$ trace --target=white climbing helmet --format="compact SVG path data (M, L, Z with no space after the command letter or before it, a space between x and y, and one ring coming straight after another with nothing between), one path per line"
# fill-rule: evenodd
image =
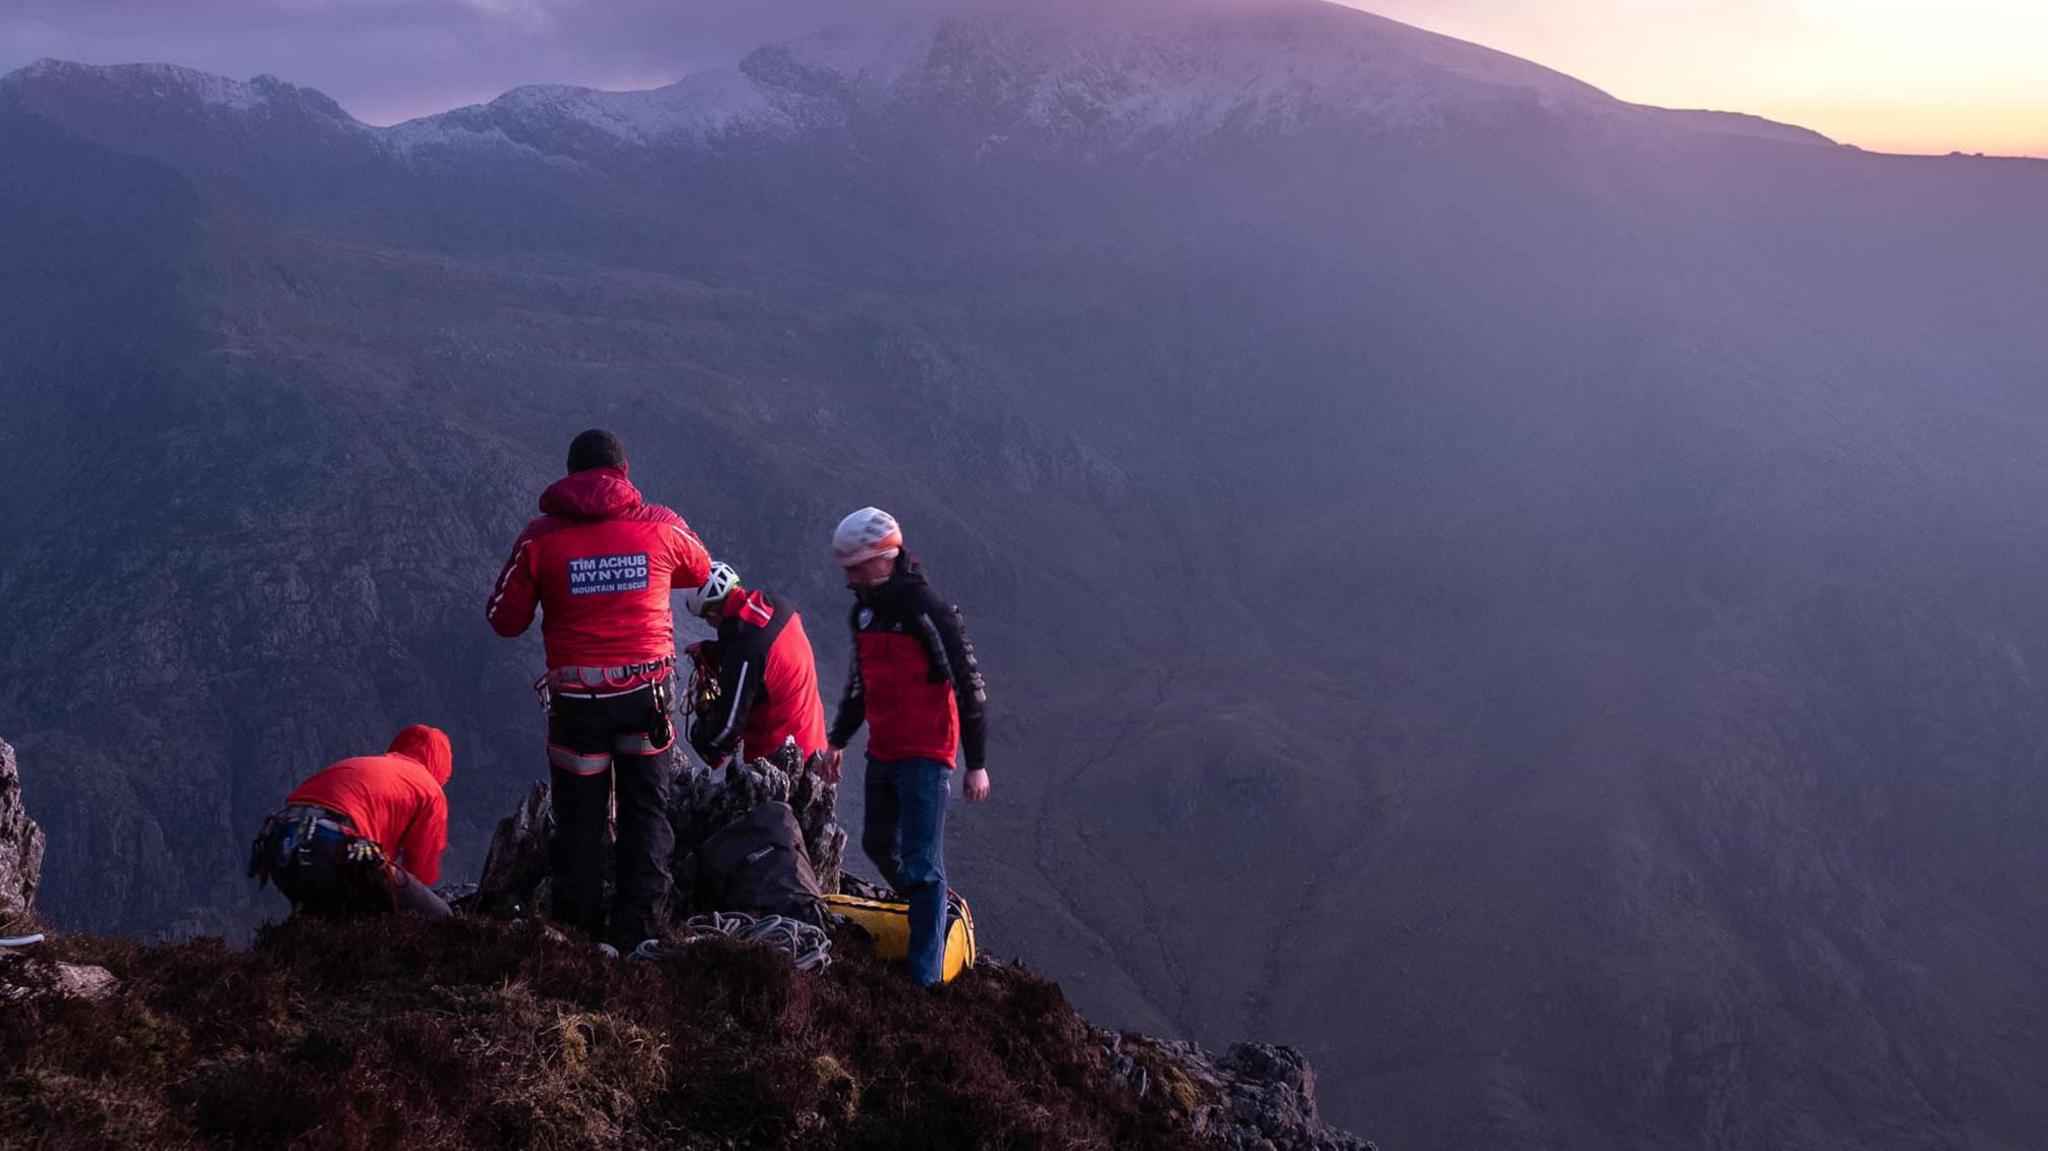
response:
M835 530L833 538L833 549L836 562L843 568L852 567L878 557L895 558L903 547L903 533L894 517L878 508L867 507L852 513L843 519Z
M717 562L712 565L706 581L700 586L684 592L684 606L687 613L701 618L708 609L722 602L727 595L740 586L739 576L735 569L723 562Z

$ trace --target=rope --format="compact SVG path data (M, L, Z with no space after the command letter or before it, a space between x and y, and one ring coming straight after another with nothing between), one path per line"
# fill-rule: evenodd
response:
M830 939L822 929L810 923L780 915L756 916L731 912L714 912L692 917L684 923L683 945L716 935L742 941L768 944L788 952L797 970L807 972L822 969L830 964ZM675 947L658 940L647 940L633 951L632 958L658 962L675 956Z

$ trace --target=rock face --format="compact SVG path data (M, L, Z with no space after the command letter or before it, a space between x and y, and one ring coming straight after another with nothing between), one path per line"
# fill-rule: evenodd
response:
M1376 1151L1376 1145L1324 1122L1315 1097L1315 1074L1307 1059L1293 1047L1254 1043L1236 1043L1220 1058L1195 1044L1106 1031L1096 1033L1115 1069L1141 1097L1162 1092L1198 1136L1234 1151Z
M718 830L762 802L786 802L794 810L814 872L823 891L839 889L847 832L835 822L836 785L826 783L791 751L748 763L734 762L721 770L708 770L678 754L673 758L669 817L676 838L670 868L674 883L666 915L676 923L702 911L724 909L693 907L692 893L696 890L697 848ZM548 784L536 784L512 814L498 823L477 889L475 908L487 914L518 917L538 908L545 899L548 875L547 842L553 823Z
M501 820L494 831L484 868L474 898L477 909L488 914L506 917L522 916L530 910L548 876L547 843L553 824L550 788L546 782L536 783L512 814Z
M0 740L0 937L27 932L32 924L35 893L39 883L45 844L41 828L28 816L23 803L16 759L12 747ZM117 982L112 974L98 966L66 964L14 950L0 950L0 1002L16 1002L47 997L93 999L107 993Z
M26 928L32 917L35 895L40 879L44 848L43 832L25 811L14 750L6 742L0 740L0 935L7 935Z

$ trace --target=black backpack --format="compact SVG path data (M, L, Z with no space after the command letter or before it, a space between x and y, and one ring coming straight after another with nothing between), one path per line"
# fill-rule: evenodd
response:
M802 832L788 803L770 801L761 803L717 831L699 847L697 908L760 915L783 915L823 926L823 896L805 849Z

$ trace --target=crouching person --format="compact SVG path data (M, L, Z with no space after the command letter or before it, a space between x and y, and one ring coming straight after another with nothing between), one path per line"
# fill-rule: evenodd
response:
M448 809L443 789L452 772L451 742L440 729L414 724L398 733L384 755L347 758L311 776L287 796L283 808L268 817L252 848L250 875L274 882L296 911L339 916L407 912L434 918L450 917L451 909L431 888L440 879L440 860L446 845Z

